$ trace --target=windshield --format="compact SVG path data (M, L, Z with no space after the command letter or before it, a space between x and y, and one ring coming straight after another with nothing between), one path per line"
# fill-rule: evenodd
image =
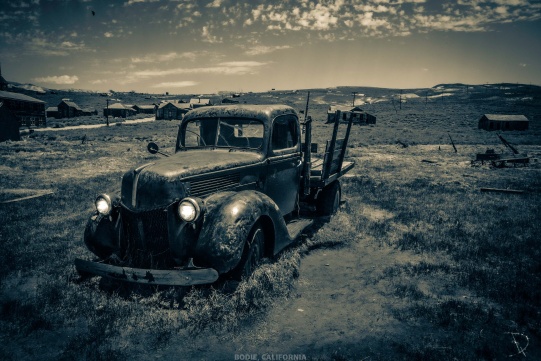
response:
M263 143L264 127L263 123L257 120L242 118L203 118L192 120L186 123L183 136L181 137L180 144L181 147L215 147L236 148L261 149Z

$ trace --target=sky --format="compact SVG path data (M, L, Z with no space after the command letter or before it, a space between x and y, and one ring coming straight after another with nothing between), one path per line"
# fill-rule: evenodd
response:
M431 87L441 83L479 84L505 82L541 85L541 0L319 0L236 1L224 0L0 0L0 60L2 75L6 80L54 89L81 89L97 91L134 91L143 93L208 94L224 91L238 92L324 88L340 86L369 86L402 89Z

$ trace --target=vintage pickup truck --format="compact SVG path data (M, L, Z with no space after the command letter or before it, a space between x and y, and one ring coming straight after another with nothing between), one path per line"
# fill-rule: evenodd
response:
M342 139L337 139L339 121L335 125L323 157L312 162L311 153L318 150L311 142L311 117L302 122L291 107L283 105L236 105L212 106L195 109L186 114L179 127L175 154L168 156L160 152L156 144L150 143L148 148L151 153L165 155L123 174L120 196L100 194L95 201L95 211L88 220L83 237L86 246L99 258L94 260L75 259L75 267L80 274L101 276L134 283L181 286L215 283L220 276L241 279L250 275L263 257L273 257L294 241L316 216L330 216L338 210L341 197L340 177L354 166L354 162L343 162L351 126L351 121ZM300 213L301 204L315 214ZM300 139L304 131L304 144Z

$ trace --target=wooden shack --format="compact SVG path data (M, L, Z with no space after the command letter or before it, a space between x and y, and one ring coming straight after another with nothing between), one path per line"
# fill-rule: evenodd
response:
M83 116L87 116L98 115L98 111L94 108L88 107L90 108L83 108L82 110L82 114Z
M191 110L189 106L188 108L186 103L181 103L165 102L160 104L156 112L155 120L165 120L163 119L172 120L174 119L181 120L184 114Z
M137 104L132 107L138 114L154 114L156 110L156 105L153 104L149 105L137 105Z
M129 107L126 106L120 103L115 103L106 108L103 109L104 116L108 116L124 118L131 116L136 114L136 112L133 108Z
M4 103L0 102L0 142L8 140L18 141L20 138L19 123L17 117L11 111Z
M46 110L46 114L47 118L60 118L60 114L58 110L58 107L48 107Z
M327 115L327 123L334 123L337 112L338 111L343 122L348 122L351 118L355 124L376 124L376 117L366 112L358 106L352 108L352 107L341 106L331 105L328 110Z
M81 116L83 115L83 109L80 107L74 102L68 99L63 99L57 106L60 117L61 118L71 118Z
M503 131L510 130L519 130L521 131L529 129L529 120L523 115L516 115L494 114L483 114L479 120L478 125L478 129L483 129L488 131L499 130Z
M46 126L46 121L45 102L23 94L5 91L0 91L0 101L16 116L20 126Z

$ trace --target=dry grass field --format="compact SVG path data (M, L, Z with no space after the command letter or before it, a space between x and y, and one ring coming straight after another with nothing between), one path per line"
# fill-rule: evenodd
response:
M91 257L82 242L82 233L97 193L118 191L122 174L129 168L156 158L145 151L149 140L158 143L164 152L173 152L178 123L167 121L115 125L101 128L34 132L19 142L0 142L0 360L235 360L250 354L260 360L287 357L311 360L541 360L541 161L541 90L537 87L508 84L472 87L457 84L428 89L401 90L368 88L310 89L310 115L315 119L314 138L321 147L333 128L325 123L329 104L351 105L351 91L358 91L356 104L378 117L375 126L353 126L348 157L357 163L342 183L344 201L339 212L327 222L319 222L298 242L259 268L252 277L233 288L228 283L187 289L124 287L95 279L80 280L73 266L74 257ZM488 148L512 157L494 133L477 129L477 121L483 113L525 114L530 120L530 130L499 133L532 159L528 166L496 168L488 164L471 164L471 160ZM304 110L307 91L244 94L239 100L248 103L284 103ZM86 108L97 95L72 93L68 96ZM481 192L481 188L515 189L524 193Z

